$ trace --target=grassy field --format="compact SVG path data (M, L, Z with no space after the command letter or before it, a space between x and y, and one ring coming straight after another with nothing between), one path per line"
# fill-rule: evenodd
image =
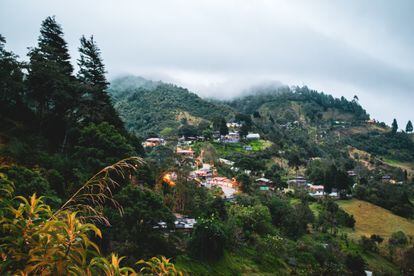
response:
M248 248L244 248L235 253L225 252L224 256L218 261L208 263L194 260L184 256L181 256L176 259L175 266L190 275L290 275L287 267L280 259L273 259L272 262L257 262L261 259L257 254L257 252Z
M359 239L361 235L369 236L373 234L377 234L387 239L392 233L400 230L409 235L414 236L414 221L406 219L396 215L385 209L370 203L363 201L354 199L350 200L338 201L339 206L347 212L353 215L356 221L355 231L349 230L345 230L350 238Z

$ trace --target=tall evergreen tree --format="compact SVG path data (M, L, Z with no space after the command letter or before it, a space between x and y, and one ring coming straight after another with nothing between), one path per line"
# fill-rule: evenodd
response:
M99 123L103 121L107 121L119 129L123 128L123 124L112 104L110 97L106 91L109 84L105 76L106 71L101 57L101 53L92 35L89 39L83 37L80 39L81 45L79 49L80 57L78 61L79 71L76 78L82 82L82 93L81 116L84 121L88 122Z
M406 132L409 133L413 132L413 126L411 121L409 120L407 123L406 128Z
M0 103L0 114L16 115L21 116L22 111L26 110L23 105L24 89L23 81L22 64L17 61L17 56L11 52L7 51L5 48L6 39L0 34ZM14 111L19 110L19 113Z
M38 116L40 125L39 129L45 133L55 144L63 142L62 149L66 141L68 129L75 120L76 110L78 104L79 96L76 80L73 75L73 68L71 64L67 44L63 37L63 32L61 26L56 22L55 17L48 17L41 23L40 35L38 39L38 46L32 49L28 55L30 57L28 81L28 96L31 101L31 105Z
M391 129L392 133L396 133L398 129L398 124L395 118L392 123L392 125Z

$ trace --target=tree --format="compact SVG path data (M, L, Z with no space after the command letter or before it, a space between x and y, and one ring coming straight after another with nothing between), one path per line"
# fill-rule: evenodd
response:
M411 121L410 119L407 123L406 128L406 132L409 133L413 132L413 126Z
M224 136L228 134L229 132L226 122L224 118L222 118L220 122L220 128L219 126L220 135L223 135Z
M396 119L393 119L392 126L391 130L394 135L397 131L398 129L398 124Z
M140 186L127 185L113 197L123 208L123 212L122 216L117 210L108 210L108 217L111 222L112 226L106 229L114 246L113 250L118 251L121 255L140 257L171 253L170 248L160 229L153 229L161 221L166 222L170 228L174 222L174 217L170 210L165 205L161 196L150 189Z
M245 138L247 136L250 129L250 128L247 124L243 123L240 129L239 133L240 137Z
M226 237L224 229L222 223L213 216L213 217L206 219L199 219L194 229L194 231L189 244L190 251L193 256L199 259L204 260L217 260L221 258L224 252Z
M76 81L72 74L73 70L70 60L67 44L63 37L63 32L61 27L56 21L54 17L48 17L41 23L40 35L38 39L38 46L30 51L28 55L30 59L28 70L28 97L39 119L40 128L54 143L60 143L63 139L62 150L66 142L66 135L69 127L75 118L79 100L79 92Z
M8 114L10 117L10 114L15 113L12 115L22 115L18 113L20 113L26 109L23 105L23 97L24 89L23 81L22 64L17 61L17 56L13 53L5 50L4 45L6 42L5 38L0 34L0 76L1 80L0 91L0 113ZM18 110L20 112L15 112Z
M348 254L346 257L345 263L348 269L351 271L352 275L358 276L361 275L366 275L365 272L365 262L361 255L357 254Z
M241 186L241 190L245 193L250 193L252 190L252 185L250 177L246 174L244 173L240 173L242 174L237 175L236 180L237 178L238 184L239 182Z
M78 80L80 80L82 84L81 88L82 92L81 110L80 111L82 119L88 123L92 122L95 123L106 121L110 123L119 129L123 129L123 124L112 104L110 97L106 91L109 84L106 79L105 75L106 71L101 57L101 53L92 35L89 39L82 36L80 40L81 44L79 48L80 56L78 60L79 71L77 75Z

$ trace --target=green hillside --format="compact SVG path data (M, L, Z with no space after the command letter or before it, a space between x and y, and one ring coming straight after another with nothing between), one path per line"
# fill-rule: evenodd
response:
M184 120L191 122L192 118L198 123L202 120L206 120L210 121L216 117L232 117L233 111L230 107L205 100L184 88L173 85L160 82L151 82L139 77L129 77L115 80L111 86L110 92L113 96L115 107L124 121L127 129L140 135L146 135L150 133L158 133L166 128L178 129Z

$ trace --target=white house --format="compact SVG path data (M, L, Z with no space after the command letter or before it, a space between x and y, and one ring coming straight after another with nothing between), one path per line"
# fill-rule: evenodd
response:
M250 133L246 135L246 139L251 140L256 140L260 139L260 135L257 133Z

